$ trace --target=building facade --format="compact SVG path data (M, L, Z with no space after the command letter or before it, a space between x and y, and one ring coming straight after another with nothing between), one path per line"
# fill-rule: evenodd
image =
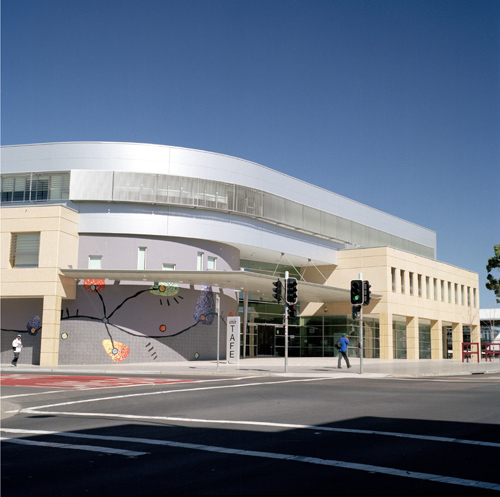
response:
M21 331L25 346L19 362L47 365L214 359L217 353L225 357L225 340L215 340L230 316L241 316L242 356L284 354L284 306L272 299L272 283L287 274L298 279L298 317L289 320L290 334L288 349L290 356L335 356L334 344L340 333L350 334L353 354L359 354L359 319L353 319L349 297L350 280L360 277L370 281L373 298L363 309L363 353L366 358L405 359L460 358L462 342L479 341L478 274L436 261L436 236L434 232L255 163L224 155L175 147L125 143L56 143L2 147L2 263L2 364L10 360L12 338Z

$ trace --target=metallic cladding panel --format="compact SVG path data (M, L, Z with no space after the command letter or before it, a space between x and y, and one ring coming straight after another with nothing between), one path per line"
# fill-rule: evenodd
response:
M183 178L177 195L169 191L167 203L194 206L208 206L212 193L200 187L200 182L213 191L213 182L224 185L227 192L228 210L271 219L275 222L290 224L289 210L299 208L294 202L303 208L302 216L294 216L298 228L323 233L332 231L330 224L319 211L325 211L332 224L336 224L336 238L361 247L363 239L373 241L377 238L396 240L396 247L420 245L424 248L416 253L435 258L436 242L435 232L307 183L252 162L216 153L157 145L125 143L61 143L2 147L2 172L73 171L85 169L90 172L115 171L126 183L127 173L132 182L119 186L127 191L115 192L120 200L139 202L156 202L165 198L163 189L156 183L157 193L152 182L156 175L172 175ZM89 186L89 191L84 192L82 186L72 181L75 192L74 200L90 200L90 192L96 192L95 200L109 199L109 183L104 182L98 186ZM250 189L255 192L255 197L262 196L261 202L253 202L249 194ZM231 189L237 188L232 198L236 204L231 208ZM245 190L244 198L240 197L240 185ZM221 203L214 208L223 208ZM257 212L261 207L264 212Z

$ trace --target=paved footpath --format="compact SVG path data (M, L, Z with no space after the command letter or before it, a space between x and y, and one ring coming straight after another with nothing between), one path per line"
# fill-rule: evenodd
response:
M287 361L282 357L261 357L257 358L241 358L238 363L228 363L224 360L167 362L159 363L154 362L137 364L115 363L92 365L40 366L19 364L16 368L4 363L0 369L2 373L55 374L144 375L170 375L174 374L187 375L271 375L304 376L367 378L428 376L433 375L453 375L482 374L500 372L500 360L463 362L459 360L394 360L364 359L361 366L359 358L350 358L352 367L348 370L343 361L341 369L337 369L337 358L303 358L289 357Z

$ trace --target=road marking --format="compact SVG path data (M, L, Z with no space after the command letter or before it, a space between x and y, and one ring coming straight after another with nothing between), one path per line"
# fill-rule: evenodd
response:
M232 388L240 388L257 386L301 382L322 381L329 380L329 378L308 378L306 379L296 379L276 381L260 382L231 385L223 385L203 387L187 388L183 389L167 390L120 395L78 400L40 406L35 406L30 409L41 409L65 406L78 404L111 400L115 400L127 398L176 393L185 393L210 390Z
M164 446L192 450L196 450L226 454L290 461L362 471L399 477L423 480L454 485L500 491L500 484L427 473L416 472L366 464L327 459L298 455L257 451L189 443L172 441L138 438L76 434L78 438L90 438L103 440ZM24 443L24 439L7 439L7 441L16 441L13 443ZM64 446L67 444L51 444L48 446ZM27 433L40 434L38 430L34 430ZM80 450L91 450L92 446L81 446L88 448ZM64 448L75 448L79 446L70 446ZM36 445L48 445L41 442Z
M411 377L413 378L405 377L394 377L389 379L393 380L404 381L414 381L437 382L449 382L462 383L466 382L471 383L478 383L485 382L490 383L492 382L496 383L500 382L500 377L476 377L464 376L459 379L453 378L439 378L417 377Z
M149 454L149 452L141 452L122 449L117 449L108 447L104 447L88 445L78 445L59 443L36 441L24 439L0 437L1 441L10 443L33 446L37 446L64 449L88 451L95 452L102 452L108 454L113 454L131 457L135 457Z
M34 393L18 394L5 396L1 396L0 399L8 399L20 397L30 396L37 395L35 396L57 393L63 393L66 391L62 390L53 390L55 391L35 392Z
M47 387L67 389L85 389L116 388L123 387L152 385L172 383L191 382L197 381L192 379L149 378L143 377L123 377L101 376L63 375L14 374L16 375L1 375L1 382L2 386L42 387Z
M16 394L12 395L0 396L0 400L21 397L37 396L49 394L60 393L66 393L66 389L60 389L58 390L54 390L42 392L33 392L22 394ZM198 384L203 383L218 382L225 381L229 381L225 378L220 379L198 380L189 380ZM98 389L113 388L111 389L124 388L129 388L138 385L134 384L124 385L117 386L115 385L107 387L101 387ZM229 380L234 381L238 381L251 378L255 378L252 376L244 377L230 378ZM96 388L81 388L77 391L94 390Z
M329 427L322 426L285 423L233 420L214 420L194 418L188 418L165 416L151 416L120 414L80 412L40 411L35 408L25 408L19 412L29 414L40 414L85 417L99 417L125 419L131 420L173 422L190 423L218 424L267 427L285 429L300 429L317 431L355 434L376 435L446 443L453 443L487 447L500 448L500 443L474 440L422 435L418 435L409 433L393 432Z

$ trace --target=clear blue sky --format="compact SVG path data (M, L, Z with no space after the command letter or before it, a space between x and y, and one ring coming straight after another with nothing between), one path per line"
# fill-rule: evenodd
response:
M438 260L479 273L481 308L494 307L493 293L485 289L486 264L500 238L500 1L493 0L1 0L2 74L2 145L67 141L116 141L154 143L207 150L247 159L325 188L437 232Z

